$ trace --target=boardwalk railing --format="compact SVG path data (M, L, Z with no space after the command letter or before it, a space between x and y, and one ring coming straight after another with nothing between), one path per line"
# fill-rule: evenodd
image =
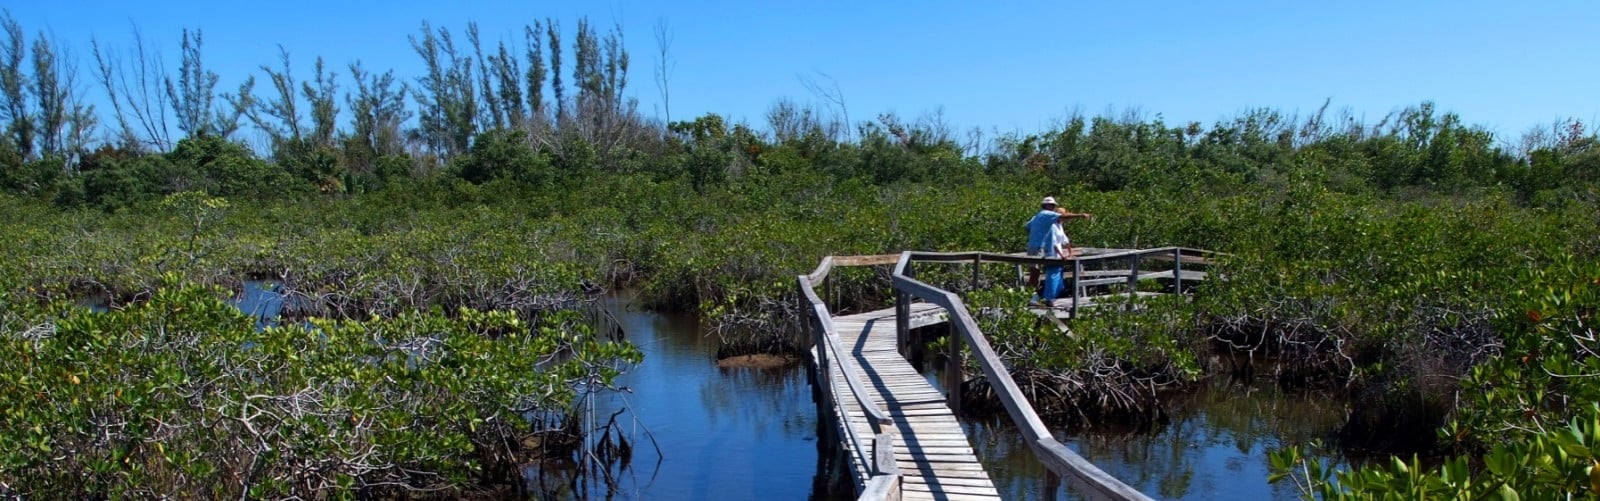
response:
M1067 267L1063 277L1073 293L1070 299L1069 311L1074 318L1088 288L1101 285L1126 284L1131 291L1140 280L1171 278L1176 293L1183 293L1184 280L1194 280L1205 275L1192 271L1185 271L1184 265L1211 265L1210 256L1220 254L1212 251L1180 247L1163 247L1150 249L1086 249L1083 255L1067 260L984 252L942 253L928 252L914 252L916 261L973 265L973 286L977 285L980 266L985 263L1001 263L1017 265L1019 278L1025 266L1063 265ZM1144 262L1169 262L1172 266L1158 270L1146 267ZM1125 266L1117 269L1107 269L1113 264Z
M833 288L824 286L824 294L820 297L815 286L827 283L835 266L895 265L892 276L896 297L896 344L904 355L911 339L913 297L943 308L955 333L949 345L948 367L945 373L946 402L951 411L959 412L961 405L960 385L964 378L963 346L971 347L980 367L1033 453L1052 473L1080 488L1080 492L1094 499L1143 500L1151 499L1095 466L1054 438L1024 396L958 295L915 279L914 262L971 264L973 288L978 287L983 263L1003 263L1017 265L1019 278L1023 266L1063 264L1061 260L982 252L956 253L905 252L897 255L825 257L814 272L798 277L810 329L815 339L820 408L830 410L818 416L827 421L825 428L844 434L833 441L844 445L855 464L865 467L867 479L853 475L860 499L901 499L902 476L893 456L895 423L867 392L835 326L827 302L822 298ZM1182 270L1185 264L1209 264L1208 251L1171 247L1141 250L1105 250L1071 259L1073 299L1071 308L1074 314L1086 288L1126 282L1131 294L1140 280L1170 278L1176 291L1182 292L1184 280L1198 280L1205 275ZM872 437L862 436L847 406L854 403L867 418ZM1140 271L1142 261L1172 261L1171 271ZM1128 263L1126 269L1108 269L1108 264ZM831 375L836 371L842 373L842 386ZM1086 271L1085 264L1100 267Z
M904 320L913 297L944 308L960 342L950 341L945 383L949 408L958 412L961 405L960 384L964 378L962 345L970 347L990 385L1037 458L1055 474L1085 488L1086 494L1094 498L1122 500L1144 500L1150 498L1100 469L1055 439L1026 398L958 295L917 280L912 262L970 263L974 266L973 277L975 285L979 276L978 267L986 261L1022 265L1060 264L1060 260L1035 258L989 253L939 253L903 252L892 275L900 321L897 328L901 346L909 339L909 325ZM1160 256L1171 258L1174 267L1171 276L1181 291L1183 262L1196 262L1198 250L1171 248L1116 252L1082 256L1073 260L1074 310L1082 288L1095 284L1120 282L1135 283L1142 278L1157 278L1152 274L1140 274L1138 270L1140 258ZM1126 276L1087 278L1082 266L1087 262L1113 260L1128 259L1133 263Z
M827 305L816 292L814 284L825 281L837 262L844 266L875 264L885 264L881 260L861 259L850 261L829 256L811 274L798 276L800 291L809 304L808 325L814 335L818 378L817 386L833 417L845 422L824 427L843 431L847 436L841 437L858 465L868 465L870 478L863 483L857 478L856 488L861 500L899 500L901 475L893 456L892 421L884 411L874 402L857 376L856 369L835 328ZM839 398L841 390L867 414L873 437L858 436L858 428L845 408L846 400ZM843 388L835 388L831 375L834 370L841 371L847 384Z

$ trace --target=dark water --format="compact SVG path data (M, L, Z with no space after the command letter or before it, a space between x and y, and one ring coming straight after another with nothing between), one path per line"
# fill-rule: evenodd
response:
M283 291L283 285L280 281L272 280L248 280L243 282L243 288L241 292L231 303L241 311L256 318L258 329L274 325L284 306L285 298Z
M703 335L693 318L632 310L621 298L606 305L618 319L629 341L644 351L644 362L619 379L630 392L604 396L596 402L596 414L602 419L619 409L625 412L617 419L635 443L631 469L623 474L615 493L590 495L615 499L747 499L790 500L794 499L852 497L847 493L815 491L818 463L816 412L803 365L772 369L718 368L715 363L717 338Z
M1279 390L1269 381L1231 381L1226 377L1214 377L1187 394L1167 397L1171 421L1158 429L1139 432L1116 430L1114 425L1097 427L1089 432L1052 429L1055 436L1094 464L1144 493L1158 499L1299 499L1299 494L1291 482L1269 485L1267 451L1324 437L1343 422L1344 404L1331 398ZM964 423L980 458L988 465L1002 497L1009 499L1083 499L1064 485L1048 492L1045 467L1036 461L1014 427L998 419ZM1340 464L1337 458L1323 458L1325 464Z

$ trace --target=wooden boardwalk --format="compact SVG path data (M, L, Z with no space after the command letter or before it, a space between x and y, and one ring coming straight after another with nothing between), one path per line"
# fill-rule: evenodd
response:
M889 309L833 318L834 326L852 358L852 364L871 397L893 419L894 459L902 474L901 499L918 500L999 500L999 495L988 474L977 459L964 431L946 403L946 398L901 356L897 350L895 309ZM916 327L945 321L943 308L927 303L916 303L912 305L911 326ZM870 436L866 414L852 401L846 401L845 409L853 418L839 421L858 423L858 434ZM846 385L836 365L831 376L837 388ZM864 478L869 475L865 465L855 464L856 476Z
M808 329L814 337L813 364L821 434L845 462L837 472L850 478L860 499L873 501L906 499L985 500L1001 498L952 410L960 408L961 393L942 394L902 354L916 344L914 328L940 323L950 324L943 387L954 388L966 380L967 360L973 360L1036 459L1071 490L1090 499L1144 501L1152 498L1095 466L1055 438L1034 409L958 293L916 279L919 265L946 269L954 263L972 266L969 290L979 288L985 264L1014 266L1019 284L1026 278L1025 268L1061 264L1059 260L980 252L942 253L906 251L898 255L826 256L812 273L797 276ZM1046 307L1029 308L1070 334L1067 322L1080 311L1129 304L1129 298L1184 292L1192 285L1212 277L1187 267L1211 265L1211 251L1173 247L1152 249L1096 249L1069 260L1071 295ZM837 267L892 265L896 308L836 316L823 297L830 297L830 273ZM951 287L948 276L941 276L943 287Z

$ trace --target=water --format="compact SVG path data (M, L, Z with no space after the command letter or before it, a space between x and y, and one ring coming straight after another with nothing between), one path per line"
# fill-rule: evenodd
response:
M1341 402L1320 396L1279 390L1269 380L1233 381L1220 375L1200 384L1192 393L1167 397L1171 421L1158 429L1140 432L1116 430L1114 426L1103 426L1089 432L1052 429L1055 436L1097 466L1148 495L1160 499L1299 499L1299 493L1290 481L1268 485L1268 451L1328 436L1343 420L1345 409ZM1044 466L1036 461L1009 420L995 419L964 424L981 460L987 464L1001 496L1008 499L1083 499L1063 485L1049 492ZM1323 458L1325 464L1344 465L1338 458Z
M275 280L245 280L239 297L229 303L243 312L257 318L257 328L262 329L274 325L284 307L285 299L282 282Z
M634 442L633 468L623 474L612 499L820 499L853 498L850 493L831 492L819 478L816 410L803 364L771 369L719 368L715 363L717 338L703 335L693 318L633 310L623 298L606 302L630 340L644 352L643 362L617 381L629 392L605 396L595 405L600 420L619 409L625 413L617 419Z
M645 352L644 362L620 381L632 391L600 403L599 415L608 416L612 409L627 409L626 420L652 432L662 451L658 454L638 432L633 468L614 497L624 499L853 499L853 493L828 487L821 474L816 441L816 411L802 365L770 370L716 368L716 338L701 335L693 319L632 310L620 299L606 305L616 314L629 338ZM1298 499L1293 483L1268 484L1268 450L1326 437L1344 420L1344 402L1319 395L1282 391L1265 375L1253 380L1208 379L1186 394L1166 396L1171 421L1158 429L1136 432L1103 425L1090 432L1054 429L1053 434L1093 463L1143 492L1159 499ZM964 425L1004 499L1082 499L1065 484L1047 492L1047 472L1003 415L988 419L967 421ZM938 364L928 364L923 374L939 388ZM1344 465L1340 458L1323 458L1326 463Z

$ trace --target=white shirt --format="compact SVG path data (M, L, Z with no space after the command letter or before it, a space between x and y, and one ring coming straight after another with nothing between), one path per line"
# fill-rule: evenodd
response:
M1061 252L1065 250L1070 244L1070 240L1065 233L1063 227L1059 224L1054 224L1051 228L1051 234L1046 249L1046 257L1062 257Z

